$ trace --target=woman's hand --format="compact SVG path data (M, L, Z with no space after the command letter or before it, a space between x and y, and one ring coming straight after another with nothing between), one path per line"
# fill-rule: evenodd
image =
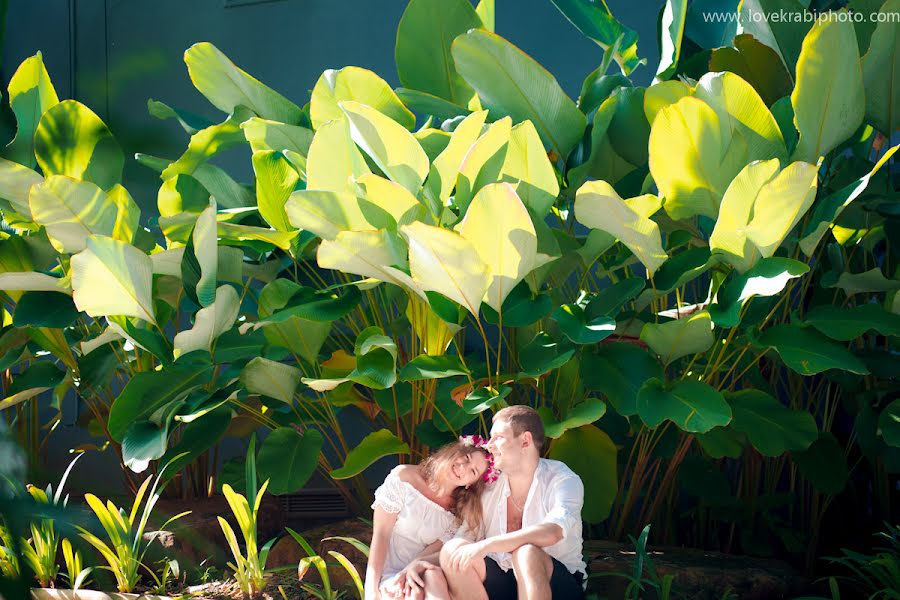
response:
M402 590L411 592L420 589L424 589L425 584L422 575L425 571L432 569L437 569L441 568L425 560L415 559L401 571L396 579L397 583L401 585Z

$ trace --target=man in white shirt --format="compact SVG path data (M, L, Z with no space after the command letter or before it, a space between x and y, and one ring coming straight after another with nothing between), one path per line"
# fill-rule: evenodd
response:
M480 533L462 530L442 548L440 560L452 597L468 600L501 600L574 599L583 598L586 567L582 555L582 528L581 513L585 491L581 479L562 462L539 458L544 441L544 430L539 414L527 406L510 406L494 414L490 440L486 447L493 455L495 468L501 471L499 479L482 494L484 522Z

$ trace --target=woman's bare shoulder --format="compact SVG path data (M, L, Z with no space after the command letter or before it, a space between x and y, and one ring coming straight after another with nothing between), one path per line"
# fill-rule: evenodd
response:
M417 465L400 465L396 470L400 480L414 485L422 481L422 478L419 469Z

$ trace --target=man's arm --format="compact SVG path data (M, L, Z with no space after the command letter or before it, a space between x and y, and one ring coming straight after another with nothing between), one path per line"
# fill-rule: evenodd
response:
M551 546L563 539L564 533L562 528L554 523L543 523L520 529L516 531L495 536L460 546L453 554L451 560L451 569L466 570L472 562L483 558L489 553L511 552L524 545L529 544L541 547Z

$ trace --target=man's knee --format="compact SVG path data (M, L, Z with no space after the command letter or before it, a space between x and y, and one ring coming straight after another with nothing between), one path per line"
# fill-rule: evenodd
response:
M552 573L552 561L547 553L540 547L530 544L526 544L513 551L512 556L514 568L517 574L530 575L542 574L549 578Z

